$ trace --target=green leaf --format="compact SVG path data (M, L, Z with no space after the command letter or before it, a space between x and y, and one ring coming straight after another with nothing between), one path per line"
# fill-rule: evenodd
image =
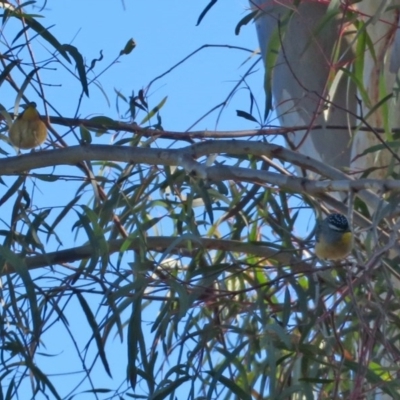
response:
M165 399L172 394L173 391L175 390L184 383L188 381L190 378L189 376L186 376L179 378L172 381L169 381L169 383L156 391L153 395L149 397L149 400L161 400Z
M29 360L29 365L27 362L27 365L31 371L31 375L35 377L35 379L36 379L40 381L46 386L47 386L53 395L55 399L60 400L62 400L60 396L58 394L56 390L51 382L48 378L46 374L41 371L33 362Z
M134 292L144 289L145 289L148 283L146 279L145 279L139 278L141 279L135 279L135 281L126 285L122 286L121 286L113 292L111 296L115 300L128 296Z
M19 176L16 180L3 196L0 199L0 205L4 204L7 200L13 196L24 183L25 181L25 177L23 176Z
M385 374L385 368L381 366L378 370L374 367L373 369L361 366L359 362L356 362L345 359L344 364L348 367L355 373L363 373L368 382L379 388L384 392L390 395L395 399L399 399L400 397L398 393L399 382L396 378L389 381L386 380L389 375L390 377L390 370L388 370L389 374ZM378 373L374 372L377 371Z
M68 44L64 44L63 46L62 44L62 49L67 51L72 57L75 61L78 74L84 93L89 97L89 92L87 79L85 67L83 58L82 56L76 47Z
M292 313L291 304L291 298L290 291L288 287L286 287L285 290L284 303L282 320L282 324L285 328L288 325L290 317Z
M3 394L1 390L1 400L12 400L13 398L13 392L15 389L15 385L14 381L15 377L14 376L8 384L8 387L7 392L5 397L4 398Z
M19 63L16 61L12 61L8 64L7 64L3 70L0 75L0 85L4 82L5 78L6 80L7 78L11 72L11 70Z
M129 39L125 46L123 50L120 51L119 55L127 55L131 53L136 46L136 43L133 38Z
M115 127L116 123L114 120L108 117L102 116L98 116L88 119L88 122L90 122L99 127L97 128L100 128L107 129L111 127Z
M60 176L56 175L46 174L42 174L32 173L29 175L33 178L34 178L47 182L55 182L59 180Z
M382 144L378 144L370 147L358 155L357 154L357 158L362 157L368 154L384 150L388 148L389 148L395 152L397 152L400 147L400 142L396 142L398 141L394 142L387 142L386 145Z
M79 196L74 197L66 206L62 207L62 210L58 216L56 217L54 221L50 227L50 232L54 231L55 227L59 224L72 208L80 199L81 197L81 195L77 195ZM49 239L49 236L46 238Z
M36 341L38 341L40 337L42 323L37 301L34 284L32 280L28 269L23 259L14 253L8 248L0 244L0 254L3 259L13 267L15 271L21 278L24 284L28 301L29 301L30 309L32 317L33 332Z
M96 253L101 257L102 261L101 273L104 274L108 265L109 257L109 252L108 243L104 235L104 231L98 222L98 217L88 206L83 205L81 206L85 213L85 218L89 218L91 225L91 233L90 237L91 243L96 249Z
M80 125L80 129L81 143L84 144L91 144L92 142L92 137L90 132L87 128L82 125Z
M96 238L92 228L90 222L89 218L85 215L77 212L79 220L74 225L72 229L74 229L80 225L83 227L88 237L90 243L93 249L90 259L89 267L83 260L79 268L80 272L84 270L86 274L90 274L93 272L97 265L98 260L100 256L100 250L98 247Z
M214 183L218 191L221 195L227 196L229 195L229 191L226 185L223 181L219 181Z
M18 10L19 11L9 11L9 15L25 21L28 26L37 33L45 40L50 44L69 62L70 62L68 55L61 44L48 30L52 27L46 28L34 19L32 15L22 13Z
M12 42L13 45L28 29L29 29L31 28L27 25L21 29L14 38Z
M33 77L36 73L38 69L39 68L35 68L27 74L25 79L18 92L16 100L14 106L14 115L17 116L18 114L18 112L19 104L23 95L25 90L28 86Z
M239 35L241 27L246 25L253 20L253 19L259 12L259 10L255 10L248 14L239 21L235 28L235 35Z
M367 119L378 109L382 106L382 107L385 106L388 101L393 97L393 93L390 93L384 97L375 104L364 117L365 120L369 120Z
M101 85L99 81L93 81L90 83L93 83L100 91L103 95L103 96L107 103L108 107L112 106L109 100L108 96L106 92Z
M97 346L99 356L108 375L112 377L105 351L103 342L100 333L99 327L97 324L96 319L89 305L86 301L82 294L78 291L75 291L76 294L82 308L86 316L86 318L90 327Z
M275 29L272 35L268 45L268 49L266 50L265 61L264 87L266 99L264 114L264 120L267 120L268 116L272 109L272 83L273 71L275 67L278 57L281 46L281 40L280 35L277 28Z
M142 105L146 110L148 107L148 106L147 102L145 98L145 91L142 89L140 89L138 93L138 95L137 97Z
M45 228L46 224L46 220L52 209L44 209L44 210L38 213L39 214L33 213L35 217L31 223L28 219L27 224L29 228L26 235L26 240L28 244L34 248L39 248L44 254L45 252L44 247L37 233L40 228Z
M146 117L140 122L140 126L141 125L149 121L164 105L168 97L167 95L166 97L164 97L162 101L148 113Z
M209 3L201 13L197 21L196 26L198 26L201 22L204 17L211 8L216 4L218 0L210 0L210 2Z
M98 388L96 389L88 390L81 392L84 393L109 393L113 391L114 390L103 388Z
M135 389L137 378L137 369L136 364L138 356L139 343L143 340L142 324L141 311L142 313L141 300L140 294L135 300L132 305L132 313L129 321L128 330L128 379L130 383L133 390Z
M257 123L257 120L250 114L244 111L240 110L236 110L237 116L243 118Z
M214 222L213 202L209 194L208 188L203 184L203 181L200 181L198 185L194 185L197 187L198 192L202 199L203 200L206 211L210 219L211 224L215 223Z
M249 398L245 396L243 398L244 393L243 389L237 385L229 379L223 376L224 371L228 369L229 370L231 365L235 364L239 358L239 354L247 347L249 346L249 342L247 340L243 339L231 352L226 349L220 348L219 351L223 356L223 360L218 366L215 370L205 371L213 377L213 379L208 388L208 394L207 398L212 398L212 395L216 388L216 385L218 381L222 383L227 387L234 393L238 395L241 400ZM211 330L211 335L215 337L215 327L211 325L205 326L205 330ZM243 380L241 383L244 384Z

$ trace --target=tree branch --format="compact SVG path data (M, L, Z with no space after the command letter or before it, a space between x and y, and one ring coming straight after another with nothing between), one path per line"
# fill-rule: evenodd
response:
M232 240L211 239L199 238L193 240L182 238L178 241L176 237L161 237L147 237L145 243L148 251L152 251L163 252L172 247L171 253L186 256L190 256L196 253L200 249L229 251L236 253L250 254L257 257L265 258L270 263L277 263L281 265L295 265L299 270L309 269L310 267L306 262L302 262L290 252L279 251L264 245ZM92 257L94 252L92 245L87 245L25 258L25 262L28 269L31 270L48 266L73 262ZM128 239L109 240L108 245L109 255L120 251L121 247ZM128 247L129 250L142 250L144 244L142 239L132 239ZM16 273L11 263L6 263L0 275Z
M59 165L74 165L83 161L95 160L140 163L155 165L185 166L187 173L192 172L187 169L189 156L195 159L212 154L265 156L292 163L300 167L314 172L325 177L342 182L323 182L302 178L290 177L275 173L235 167L219 166L206 167L199 164L198 170L202 170L202 176L214 181L243 179L249 182L275 185L289 190L316 194L331 191L346 191L353 190L358 191L357 195L368 204L377 204L382 201L377 195L365 189L374 189L382 193L392 190L400 190L400 182L393 180L378 180L364 179L354 180L342 172L321 162L287 149L280 146L266 143L230 140L200 142L180 149L158 149L131 147L126 146L92 145L72 146L67 148L36 152L24 155L0 159L0 169L3 175L16 175L28 170Z
M106 123L93 119L63 118L65 117L50 116L50 122L54 124L70 127L82 125L89 129L123 131L141 135L145 137L156 137L174 140L189 141L192 139L213 139L217 138L224 139L230 139L248 137L261 137L275 135L284 135L298 131L306 130L310 131L320 129L345 130L369 132L374 131L374 132L384 134L385 130L382 128L341 125L317 125L309 126L305 125L301 126L281 127L272 127L264 129L257 129L230 131L214 131L210 130L192 131L188 132L184 131L167 131L141 127L135 123L128 123L120 121L114 121L111 119ZM400 128L393 128L392 133L400 133Z

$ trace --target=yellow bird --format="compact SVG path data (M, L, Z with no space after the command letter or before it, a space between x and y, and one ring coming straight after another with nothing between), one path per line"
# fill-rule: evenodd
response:
M36 103L30 102L26 107L23 113L19 115L12 125L9 131L9 137L12 144L16 147L22 149L31 149L41 145L47 139L47 126L41 121L40 116L36 109Z
M316 237L315 254L319 259L336 260L341 260L347 257L353 249L353 235L347 219L344 215L335 213L336 214L331 214L318 224L316 231Z

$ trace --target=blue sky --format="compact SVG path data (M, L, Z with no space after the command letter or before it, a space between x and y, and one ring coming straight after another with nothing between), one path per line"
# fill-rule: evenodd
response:
M66 7L65 2L48 1L42 14L46 16L46 26L55 25L50 31L63 43L71 43L79 49L89 64L103 49L104 61L98 64L97 70L111 62L129 39L133 38L138 45L130 55L122 57L119 64L112 67L99 79L112 104L110 108L101 92L92 85L89 99L85 99L81 113L115 115L115 101L114 88L129 96L133 90L137 91L148 84L153 78L161 74L192 52L204 44L212 44L241 46L253 50L258 47L254 27L250 24L242 28L240 35L235 35L234 30L239 20L249 12L247 1L220 0L205 17L200 25L196 26L197 17L209 1L188 2L184 1L125 1L126 9L119 0L112 3L100 0L95 3L72 1ZM203 50L170 74L155 83L150 92L150 101L156 104L165 96L169 96L163 113L165 129L186 130L195 120L206 112L213 106L223 101L235 82L242 76L256 57L242 65L251 54L233 49L209 48ZM249 122L235 117L235 108L243 105L242 101L235 98L227 112L223 113L219 126L220 129L232 129L249 128ZM214 115L198 125L197 129L214 129L216 121ZM65 100L61 106L68 112L74 111L74 105ZM263 90L261 85L254 92L262 100ZM261 80L263 75L257 74L251 83ZM59 87L53 89L54 96L59 96Z
M258 48L255 29L252 23L242 28L239 36L234 31L237 24L249 11L248 3L243 0L220 0L209 12L200 25L196 26L197 18L209 1L166 0L152 1L86 1L78 0L62 1L48 0L43 10L28 8L28 12L44 15L40 22L47 27L52 26L51 32L62 43L68 43L77 47L88 64L103 51L104 60L97 63L96 71L100 71L113 61L128 40L132 37L138 45L131 54L123 57L98 79L108 98L94 85L90 85L90 98L84 97L79 117L87 118L97 115L104 115L117 119L125 116L117 113L115 89L127 96L145 87L154 78L167 70L202 45L228 45L244 47L252 51ZM224 48L207 48L200 52L168 75L154 83L150 91L149 106L153 107L168 95L168 100L161 112L164 130L185 131L198 119L215 106L225 100L235 84L244 74L257 57L246 51ZM79 360L74 356L75 350L63 329L52 329L44 337L47 347L41 351L56 357L43 357L49 365L46 369L55 385L65 395L79 379L79 375L73 374L67 377L55 374L79 370ZM52 63L49 70L41 72L45 87L46 98L55 106L60 114L66 117L73 117L76 111L80 87L76 79L64 69ZM193 129L226 130L250 129L257 128L257 124L236 116L236 109L249 111L249 92L241 88L218 119L217 111L197 124ZM93 374L95 385L114 389L122 382L126 372L126 347L117 338L108 342L107 349L114 381L108 379L101 366L95 368ZM68 185L59 190L36 192L35 201L42 206L57 204L61 206L67 202ZM82 344L87 340L85 328L87 323L81 312L75 313L74 308L79 306L74 297L68 305L71 329L82 334ZM262 110L264 104L263 69L260 62L257 72L247 79ZM49 45L42 40L34 41L33 48L39 60L48 58ZM1 103L10 111L14 108L15 93L3 88ZM39 111L43 113L43 106L32 91L27 90L28 100L37 102ZM112 135L104 135L100 138L94 138L94 143L111 143ZM69 134L66 140L71 145L77 143L73 135ZM71 243L64 242L65 248L73 245L73 235L66 235L71 237ZM76 398L92 398L92 395L83 395ZM51 283L52 275L50 271L47 278ZM125 111L124 106L120 103L120 110ZM63 134L62 127L55 127ZM18 29L10 24L9 29ZM67 66L73 71L73 66Z

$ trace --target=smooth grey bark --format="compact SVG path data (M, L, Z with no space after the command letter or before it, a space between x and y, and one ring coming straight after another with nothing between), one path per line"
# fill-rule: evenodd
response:
M272 90L275 107L282 126L325 125L333 123L343 125L352 125L357 121L348 111L355 113L357 109L355 85L344 75L331 85L328 79L335 76L334 69L349 62L354 56L347 37L343 42L336 65L331 64L338 36L342 28L342 21L338 18L325 22L327 6L321 4L303 3L293 11L287 7L273 4L264 0L255 0L253 3L259 7L260 12L255 21L261 50L264 60L268 51L279 51L279 56L273 69ZM329 129L319 129L311 131L299 131L288 136L288 141L295 146L300 145L300 152L321 160L337 168L342 168L350 165L351 143L351 135L349 131ZM275 35L279 36L272 46L271 39Z

